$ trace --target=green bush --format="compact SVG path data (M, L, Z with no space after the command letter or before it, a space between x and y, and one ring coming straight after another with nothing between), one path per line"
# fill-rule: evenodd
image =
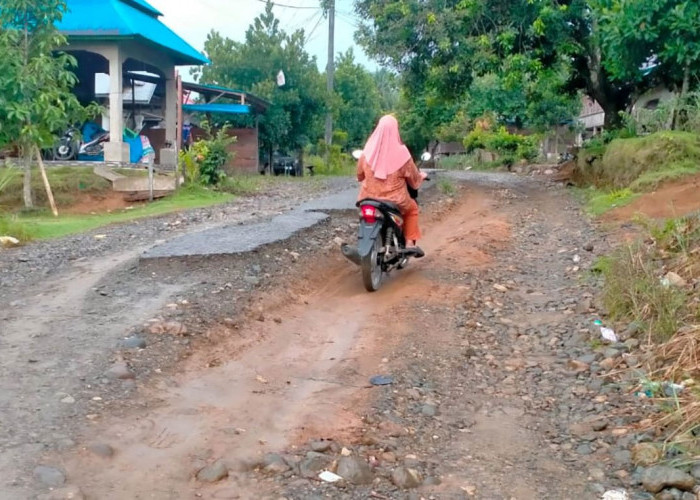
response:
M468 153L481 149L499 155L498 161L502 164L512 164L519 160L531 160L537 157L539 150L539 142L537 136L527 136L516 134L512 134L504 127L500 127L494 131L479 128L474 130L468 134L463 143Z
M207 135L207 139L203 139L196 142L186 151L181 151L179 155L180 164L185 173L185 178L188 183L200 182L210 186L219 184L226 176L223 167L234 155L228 150L229 146L236 142L237 138L228 134L229 127L225 125L213 133L213 128L205 121L202 126Z
M341 146L334 144L327 146L324 141L320 141L316 149L317 154L311 154L306 159L306 163L314 167L314 173L318 175L340 176L351 175L355 174L356 162L351 155L342 151ZM326 163L326 155L329 159Z

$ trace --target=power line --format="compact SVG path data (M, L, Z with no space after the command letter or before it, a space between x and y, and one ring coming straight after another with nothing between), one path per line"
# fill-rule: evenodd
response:
M359 22L353 17L351 17L346 14L336 11L336 15L338 19L355 28L359 28L360 26Z
M313 9L322 10L322 6L298 6L276 3L278 2L272 2L272 5L275 6L284 8L297 9ZM257 0L258 2L266 4L268 3L267 0Z
M306 38L305 48L312 41L314 40L313 35L316 31L320 25L322 20L323 20L323 15L319 15L318 19L316 23L312 29L311 29Z

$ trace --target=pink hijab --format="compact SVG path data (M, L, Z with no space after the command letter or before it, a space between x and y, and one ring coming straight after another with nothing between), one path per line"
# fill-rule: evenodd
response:
M372 169L375 178L383 180L406 164L411 158L410 152L402 142L400 137L398 123L396 119L390 115L385 115L379 121L377 126L365 144L363 151L363 156Z

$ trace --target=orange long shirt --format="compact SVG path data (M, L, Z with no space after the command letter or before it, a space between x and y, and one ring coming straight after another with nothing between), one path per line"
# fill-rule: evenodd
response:
M413 189L418 189L422 183L423 179L414 162L410 160L397 171L391 174L384 180L375 178L370 166L363 157L358 161L357 172L357 179L362 183L358 199L358 201L367 198L372 198L390 201L398 205L402 212L410 210L416 202L410 196L405 185L410 185Z

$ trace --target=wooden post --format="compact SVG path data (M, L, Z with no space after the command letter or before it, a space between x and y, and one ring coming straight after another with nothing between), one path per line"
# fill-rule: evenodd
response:
M149 201L152 202L154 198L154 173L153 156L149 154L148 167L148 174L149 196Z
M58 213L57 209L50 184L48 179L43 161L39 147L35 145L35 152L37 159L40 171L46 191L53 215L57 217Z

